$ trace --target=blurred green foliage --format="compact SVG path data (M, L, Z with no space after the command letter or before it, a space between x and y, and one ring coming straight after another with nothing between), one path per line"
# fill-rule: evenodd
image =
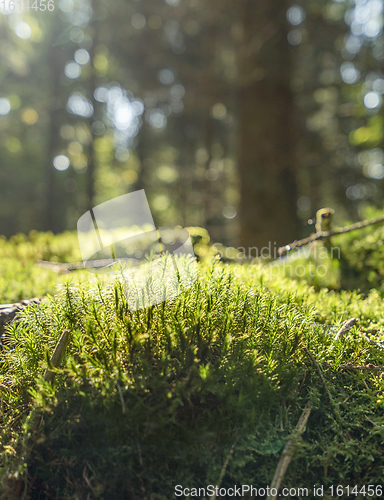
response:
M383 85L383 34L380 9L373 0L360 5L336 1L299 0L292 6L278 0L269 23L280 43L278 51L272 35L254 51L252 38L269 9L267 0L224 3L214 0L207 6L200 0L145 1L125 2L78 0L57 3L54 11L24 10L22 20L18 11L0 12L1 67L0 124L1 170L0 233L9 236L19 231L74 229L79 216L94 205L130 191L145 189L158 225L204 225L216 241L229 245L238 237L240 219L247 212L260 221L278 200L265 207L269 198L252 193L239 211L241 185L245 182L239 176L239 150L250 157L265 144L253 131L262 129L274 112L265 112L259 125L249 111L250 103L268 101L272 111L277 96L288 95L284 105L286 134L270 130L271 150L278 152L275 166L266 152L260 161L251 161L255 182L245 181L246 187L273 193L272 178L263 180L262 174L286 164L288 152L283 142L297 122L294 185L283 184L291 192L290 207L304 225L323 205L335 206L339 218L359 219L367 204L378 206L382 203L384 166L382 105ZM278 75L283 61L287 68L281 93ZM241 107L239 98L254 87L253 96ZM240 121L248 113L249 124Z

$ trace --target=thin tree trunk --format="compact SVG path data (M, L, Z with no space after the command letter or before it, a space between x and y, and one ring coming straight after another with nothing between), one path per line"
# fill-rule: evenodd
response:
M62 45L52 46L48 63L52 80L51 95L51 102L49 108L50 118L47 145L46 166L46 199L44 212L45 220L45 229L58 232L64 229L64 220L63 215L60 211L60 199L58 195L57 182L57 177L58 173L53 166L53 160L55 156L59 154L60 140L60 125L62 110L65 105L60 91L61 89L60 78L64 65L64 57ZM59 26L53 33L52 40L54 41L60 32Z

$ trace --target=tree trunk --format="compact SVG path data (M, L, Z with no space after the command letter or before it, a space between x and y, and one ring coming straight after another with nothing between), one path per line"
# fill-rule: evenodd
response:
M296 190L295 145L296 140L293 96L290 86L290 49L287 39L286 2L282 0L243 0L243 21L237 30L239 57L238 105L239 135L238 145L239 171L241 186L241 203L239 208L240 224L240 244L246 248L271 246L272 252L275 247L291 241L298 237L299 225L296 213Z
M58 180L62 179L62 174L57 172L53 165L53 158L60 153L61 140L60 135L60 126L64 121L65 117L64 113L67 96L62 93L62 88L60 82L60 77L65 64L66 55L61 44L57 46L52 46L48 62L51 76L51 91L49 111L50 118L47 142L46 169L46 190L45 215L45 220L44 229L52 231L56 233L64 230L65 226L65 213L63 201L64 201L62 189L58 184ZM60 33L59 25L53 33L52 40L52 45Z

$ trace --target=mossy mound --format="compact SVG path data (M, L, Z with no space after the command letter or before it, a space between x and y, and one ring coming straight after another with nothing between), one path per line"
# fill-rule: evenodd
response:
M26 308L8 331L7 348L2 355L2 443L1 466L4 498L20 498L23 491L32 499L73 499L77 498L128 499L166 499L175 497L175 485L193 488L221 483L222 487L247 484L260 488L270 484L283 447L307 403L312 409L306 431L299 442L283 483L284 487L309 487L322 484L329 499L329 485L380 484L384 471L382 444L384 430L383 383L382 371L371 368L384 365L384 350L366 341L359 331L375 325L379 331L375 341L382 341L380 330L384 321L380 296L373 293L366 299L355 293L317 292L305 283L281 277L268 281L258 265L222 264L215 258L199 263L199 279L177 298L139 311L130 311L123 290L118 282L102 283L82 275L63 285L59 293L42 304ZM61 331L71 329L71 340L53 387L41 378ZM323 323L337 326L353 314L361 321L340 341L335 341L331 331L321 327ZM367 369L351 369L349 364Z

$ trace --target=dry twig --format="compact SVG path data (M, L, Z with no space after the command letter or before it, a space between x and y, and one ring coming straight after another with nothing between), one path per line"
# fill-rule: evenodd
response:
M270 490L275 489L276 495L270 494L267 498L267 500L275 500L279 496L278 491L284 478L287 469L292 459L294 452L296 444L300 436L304 431L309 417L311 412L311 407L310 409L309 403L307 403L294 430L292 434L287 441L285 445L281 456L276 469L270 486Z
M350 370L358 370L377 371L384 371L384 366L377 366L370 363L366 365L360 365L362 366L356 365L351 364L353 363L348 363L346 364L341 365L338 367L343 369Z
M348 320L347 320L343 323L341 327L338 331L335 336L335 340L342 340L343 337L345 333L349 331L358 321L358 319L356 318L352 318Z
M216 487L219 487L220 487L221 483L223 478L229 462L234 450L235 444L235 442L234 442L227 456L222 468L220 472L219 478ZM210 497L212 500L216 500L216 488L214 494Z
M330 231L321 231L317 232L306 238L300 240L296 240L290 244L280 247L278 251L279 256L284 256L291 250L299 248L315 241L325 239L341 234L364 228L368 226L373 225L380 223L384 221L384 215L377 218L363 221L354 224Z
M51 359L51 364L57 369L60 365L65 353L65 350L68 344L70 335L70 330L64 330L56 346ZM44 380L48 382L53 383L55 375L55 373L47 369L44 374Z
M328 388L327 384L324 377L320 367L319 366L314 357L310 351L306 346L304 349L310 358L312 362L319 374L324 386L331 403L333 404L333 400Z

